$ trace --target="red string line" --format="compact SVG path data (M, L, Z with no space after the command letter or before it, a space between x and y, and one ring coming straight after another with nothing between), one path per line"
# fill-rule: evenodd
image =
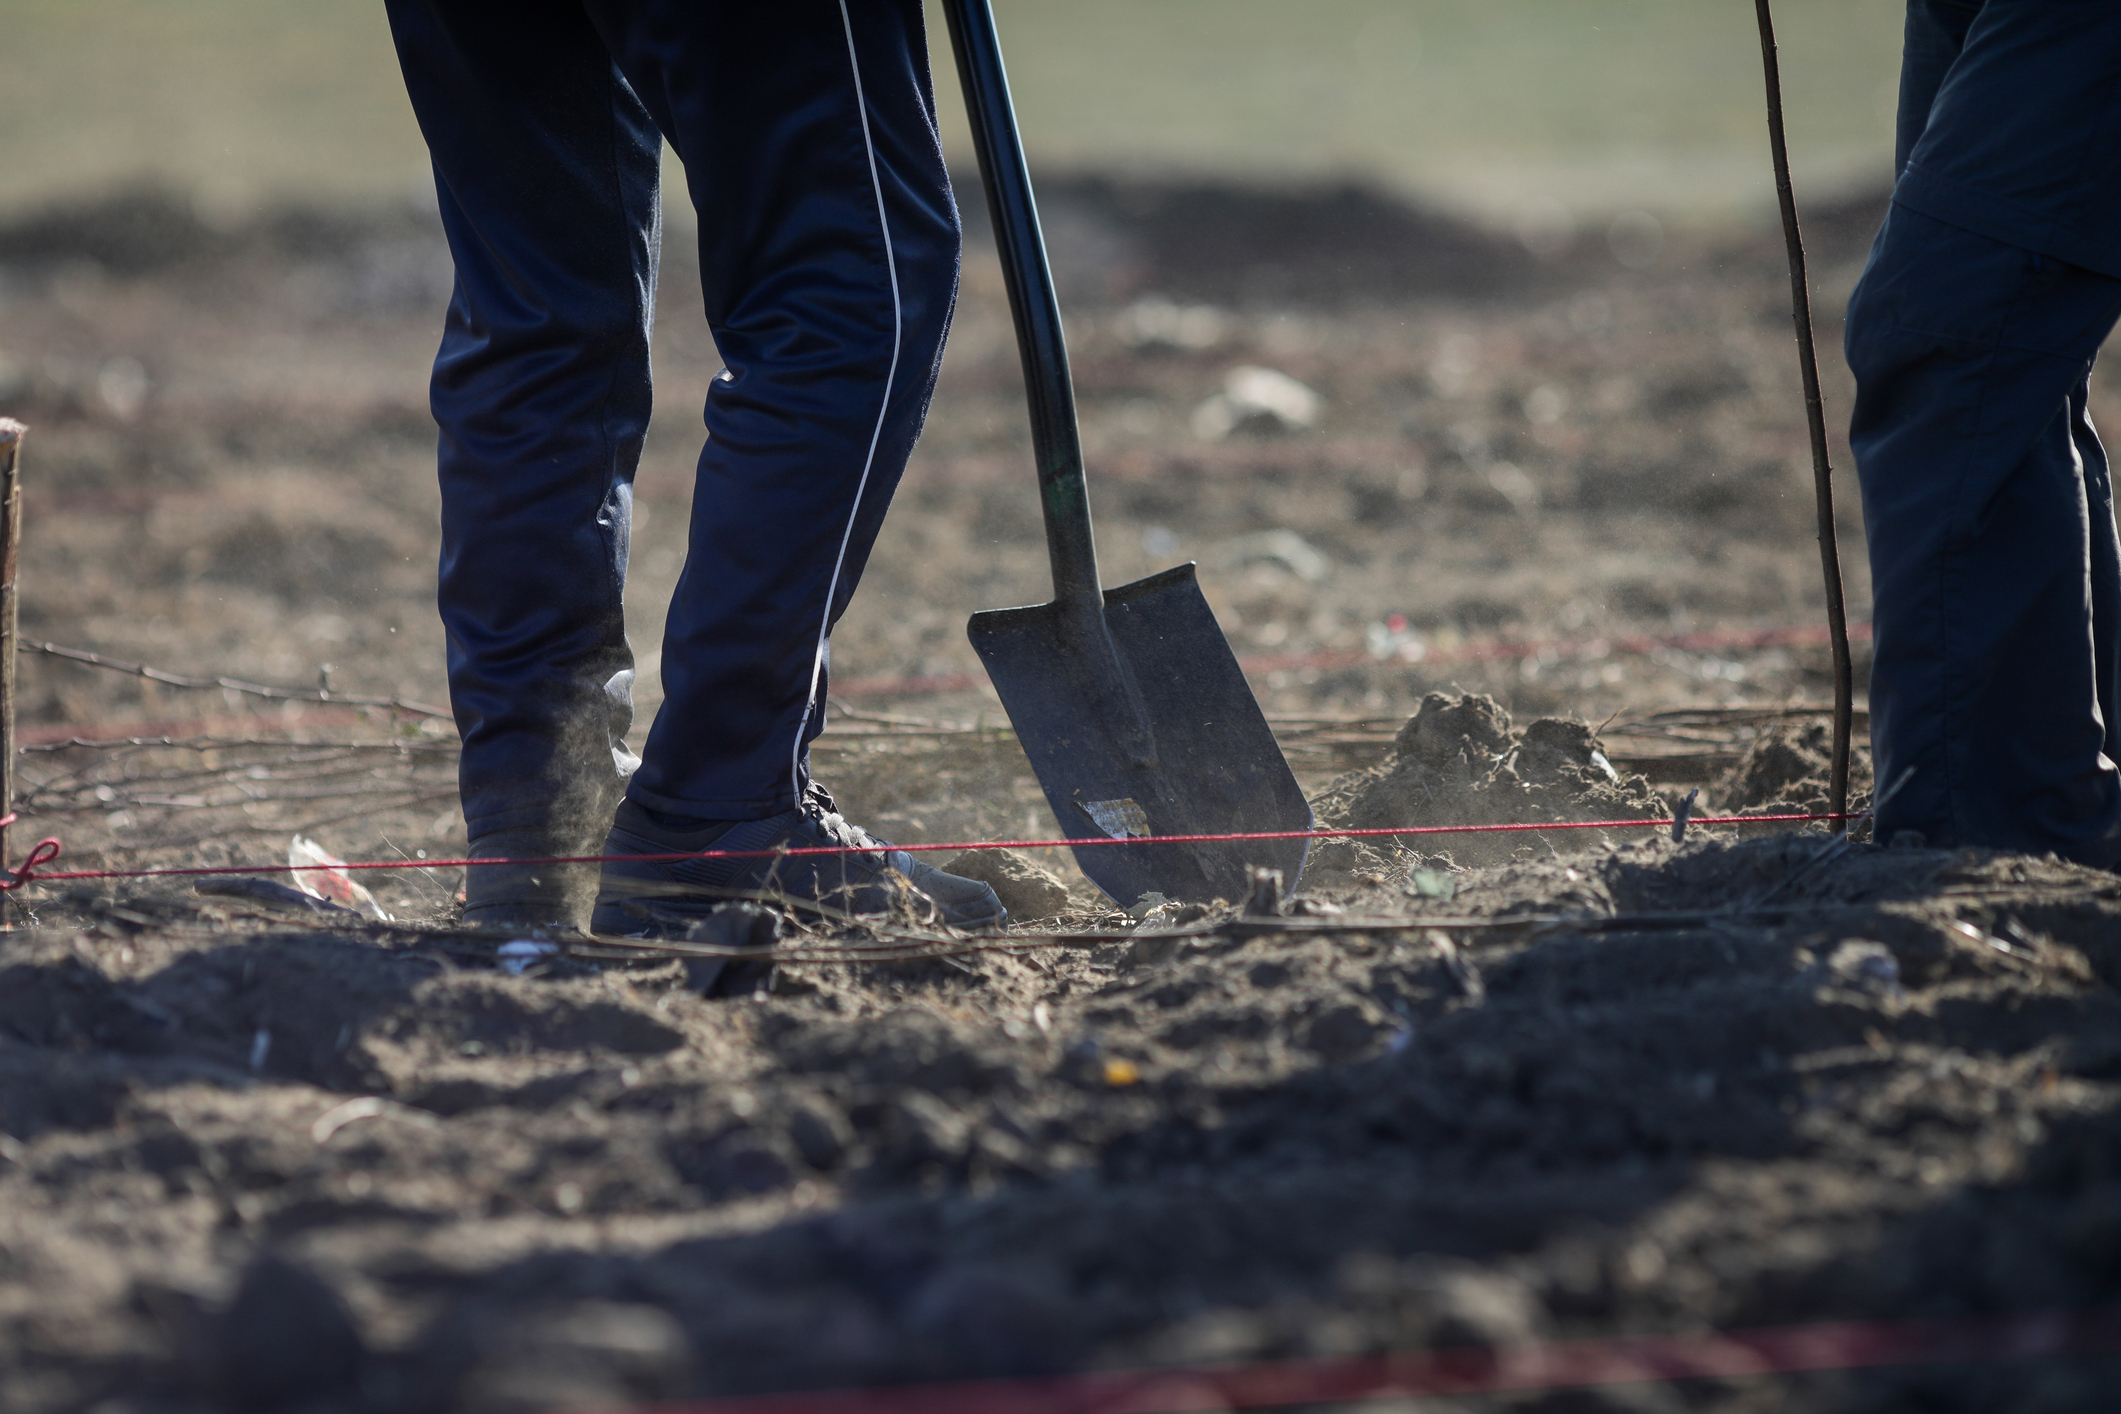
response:
M55 837L42 840L9 879L0 881L1 893L35 880L48 882L163 877L200 877L309 872L391 870L510 865L590 864L692 860L776 858L874 853L886 850L922 852L1257 841L1572 830L1666 828L1673 823L1668 819L1572 821L1209 833L1120 838L1101 837L971 841L861 846L809 846L783 849L686 851L650 854L467 858L361 861L335 864L294 864L36 872L59 856L60 842ZM1819 812L1763 815L1692 817L1688 826L1821 822L1841 817Z

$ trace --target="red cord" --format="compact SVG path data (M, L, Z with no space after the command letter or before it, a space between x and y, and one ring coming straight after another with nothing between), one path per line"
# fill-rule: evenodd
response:
M59 856L60 840L51 837L40 842L9 882L0 883L0 893L35 879L49 882L105 879L230 876L279 873L386 870L506 865L595 864L622 862L660 862L690 859L747 859L871 853L882 847L826 846L741 851L719 850L631 855L538 856L515 859L506 858L363 861L338 864L225 866L128 870L86 870L31 873ZM1061 838L890 845L890 849L907 852L963 851L1295 839L1315 839L1599 829L1666 828L1672 822L1658 819L1607 820L1219 833L1155 836L1143 838ZM1806 814L1694 817L1688 825L1740 825L1819 822L1837 818L1828 814Z

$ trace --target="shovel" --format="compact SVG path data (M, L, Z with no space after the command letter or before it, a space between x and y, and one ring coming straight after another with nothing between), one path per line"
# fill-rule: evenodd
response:
M1113 841L1192 835L1310 830L1313 815L1187 563L1110 591L1101 591L1068 361L1061 321L988 0L943 0L1003 265L1025 375L1055 598L1041 606L984 611L971 617L969 632L1065 836L1102 843L1073 849L1081 870L1114 901L1131 906L1153 892L1175 902L1246 898L1252 867L1276 868L1293 888L1309 851L1307 838L1128 844Z

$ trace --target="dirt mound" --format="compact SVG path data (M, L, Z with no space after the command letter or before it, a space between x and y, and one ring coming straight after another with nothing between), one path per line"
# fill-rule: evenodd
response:
M1039 176L1040 202L1064 248L1057 259L1078 266L1087 252L1066 247L1095 244L1118 283L1187 297L1236 302L1269 300L1368 305L1385 296L1516 293L1550 275L1521 242L1361 183L1269 185L1203 181L1133 180L1097 174L1055 173ZM960 204L974 233L983 232L986 204L975 196L976 177L961 188Z
M1605 755L1590 727L1579 721L1545 717L1515 729L1508 713L1491 697L1430 693L1396 736L1392 754L1381 765L1340 777L1313 804L1321 826L1372 829L1407 826L1669 818L1669 807L1642 776L1622 777ZM1449 855L1460 864L1500 862L1535 851L1582 849L1591 841L1559 835L1513 833L1497 837L1396 835L1380 842Z
M1829 809L1833 730L1826 721L1800 723L1768 726L1749 744L1741 757L1709 789L1718 809L1730 813L1823 813ZM1871 787L1871 768L1868 751L1859 749L1852 754L1850 791L1852 810L1866 808Z
M263 258L306 260L350 258L375 243L412 239L441 243L439 224L431 212L414 205L335 210L315 205L279 205L229 221L207 221L189 197L161 186L141 185L25 214L0 225L0 265L36 266L87 261L120 276L161 274L205 262Z
M1056 916L1069 904L1069 892L1057 875L1012 850L968 850L939 865L948 873L985 882L993 888L1014 923L1024 923Z

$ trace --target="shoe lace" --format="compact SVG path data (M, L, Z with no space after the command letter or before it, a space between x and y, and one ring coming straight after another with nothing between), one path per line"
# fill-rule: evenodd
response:
M800 808L835 843L853 848L882 850L885 846L866 831L848 821L841 815L833 798L827 789L813 781L809 784Z
M820 830L837 843L857 848L876 851L876 859L886 868L893 871L904 892L899 895L899 908L904 911L912 902L924 906L925 916L911 917L911 921L933 926L940 918L939 904L912 885L907 875L911 860L844 818L828 789L813 780L807 783L800 809L816 823Z

